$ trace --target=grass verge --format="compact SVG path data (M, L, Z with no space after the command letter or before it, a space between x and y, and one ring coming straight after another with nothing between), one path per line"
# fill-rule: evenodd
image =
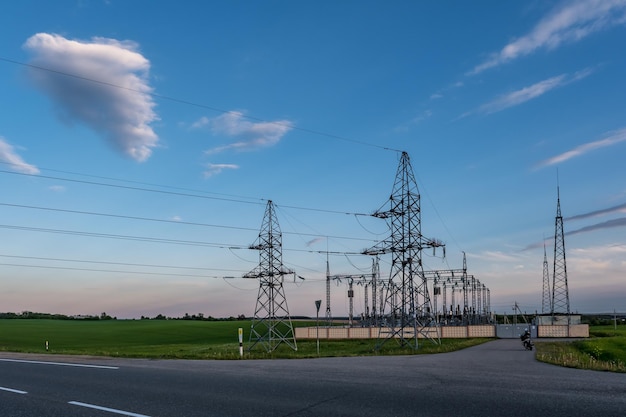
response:
M537 360L548 363L573 368L626 373L626 328L615 329L609 326L594 326L590 331L591 339L568 342L537 342L536 347L537 352L536 356Z

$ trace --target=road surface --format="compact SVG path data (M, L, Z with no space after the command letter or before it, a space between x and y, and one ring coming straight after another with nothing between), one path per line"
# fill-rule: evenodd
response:
M0 353L0 417L72 417L76 416L191 417L269 416L273 417L406 416L524 416L574 417L579 416L626 417L626 374L620 374L562 368L534 361L534 353L523 350L518 340L501 339L453 353L394 357L327 358L296 360L189 361L177 360L142 360Z

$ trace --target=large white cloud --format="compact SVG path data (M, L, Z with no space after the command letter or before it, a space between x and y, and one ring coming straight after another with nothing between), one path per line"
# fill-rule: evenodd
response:
M149 125L158 119L154 109L155 104L151 95L152 89L148 83L149 61L137 51L137 45L133 42L102 38L93 38L89 41L70 40L56 34L38 33L27 40L23 47L32 53L29 77L40 90L50 97L63 120L69 123L79 122L83 123L105 137L115 149L140 162L149 158L153 148L158 145L158 137Z
M0 162L7 164L10 169L17 172L28 174L37 174L41 171L35 166L27 163L17 153L12 145L5 140L1 135L0 137Z
M577 42L594 33L626 22L626 0L572 0L563 2L545 17L527 34L514 40L506 45L498 52L493 54L484 62L473 69L470 75L479 73L487 69L501 65L521 57L529 55L540 49L554 50L564 44Z

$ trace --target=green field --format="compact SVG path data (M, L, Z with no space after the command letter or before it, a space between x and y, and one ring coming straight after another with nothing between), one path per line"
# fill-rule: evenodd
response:
M567 367L617 372L626 372L626 326L621 325L616 328L612 326L591 326L590 331L590 338L572 342L537 342L537 359L544 362Z
M284 344L270 354L263 351L259 344L250 352L248 340L251 321L138 320L96 320L0 319L0 351L103 356L137 358L189 359L239 359L238 327L244 330L244 358L303 358L318 357L316 340L301 340L297 342L298 350L294 351ZM589 339L570 342L537 342L537 360L562 366L618 372L626 372L626 326L592 326ZM320 340L320 357L441 353L457 350L488 341L490 339L443 339L441 345L436 345L429 341L422 341L418 351L403 348L393 341L386 342L380 350L374 350L377 340ZM299 326L313 325L309 322L293 322ZM46 340L49 347L46 352Z
M244 330L244 358L297 358L318 357L316 340L297 341L298 348L297 353L284 344L271 354L265 353L259 345L248 353L250 321L198 321L176 320L98 320L94 321L68 320L7 319L0 321L0 351L36 353L46 353L46 340L50 344L47 353L142 358L219 359L239 359L238 327ZM442 341L442 345L436 345L429 341L423 341L418 352L403 348L393 341L388 341L378 352L374 348L377 340L320 341L320 356L348 356L437 353L457 350L484 342L490 339L453 339ZM296 322L296 325L311 325L311 323Z

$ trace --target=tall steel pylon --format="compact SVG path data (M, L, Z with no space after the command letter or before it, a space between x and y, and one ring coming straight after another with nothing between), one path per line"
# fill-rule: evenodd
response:
M554 255L553 276L551 310L551 315L565 315L570 316L570 307L568 286L564 236L563 219L561 212L560 201L560 192L557 186L557 210L555 220Z
M548 314L552 312L552 295L550 289L550 281L549 266L547 258L546 247L544 241L544 249L543 272L543 280L542 303L542 314Z
M283 342L294 350L298 350L283 285L284 275L295 274L292 270L285 267L282 262L282 236L275 213L272 201L268 200L262 226L256 244L249 247L260 251L260 263L254 270L244 275L244 278L253 278L259 280L259 289L254 316L251 326L249 351L258 344L262 345L267 352L272 352Z
M434 314L422 262L422 249L444 246L440 241L425 238L421 232L421 217L420 196L408 153L402 152L392 192L389 201L390 206L388 210L378 210L372 216L388 220L392 236L362 253L370 255L392 253L392 263L383 306L383 319L379 328L378 349L389 339L395 339L403 346L417 349L419 336L439 342L438 327L434 333L427 329L434 323Z

